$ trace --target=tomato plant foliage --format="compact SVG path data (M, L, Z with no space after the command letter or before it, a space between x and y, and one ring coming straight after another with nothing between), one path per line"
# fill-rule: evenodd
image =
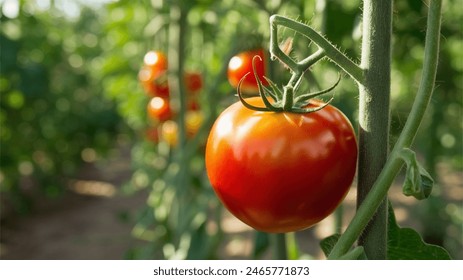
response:
M225 258L231 256L227 249L239 241L240 235L224 231L220 204L210 184L231 211L243 221L261 230L280 232L307 228L331 212L345 194L351 180L354 144L349 151L339 149L339 139L320 145L334 135L323 116L336 110L330 107L310 116L281 113L252 112L235 103L236 82L229 83L228 63L233 56L259 48L266 49L269 35L268 20L272 13L281 13L311 24L351 57L359 57L359 37L360 1L325 1L324 11L318 11L313 2L231 0L227 1L138 1L120 0L106 4L101 10L82 8L79 18L67 18L57 13L59 9L47 11L35 8L33 2L21 1L20 13L15 19L1 14L0 48L0 118L1 162L0 183L3 200L13 200L23 212L28 209L21 199L31 177L53 195L62 190L63 178L72 175L82 162L82 150L92 148L99 156L112 145L121 126L129 127L132 143L131 161L133 176L121 189L130 193L141 190L147 191L146 205L141 206L132 232L134 237L148 242L130 251L128 258ZM461 172L462 163L461 110L462 73L461 28L458 24L462 14L456 3L447 0L442 32L444 38L439 61L438 86L416 142L417 155L426 159L425 166L440 187L413 212L413 223L420 223L425 241L444 245L454 257L461 258L461 202L446 189L452 182L452 176L440 176L441 172ZM392 75L393 81L391 99L391 142L395 141L408 115L413 96L410 92L421 69L427 3L409 0L395 3ZM190 89L185 112L179 112L179 93L175 90L170 91L168 62L172 51L183 52L184 87ZM351 80L344 78L338 86L332 103L354 122L356 118L357 88ZM304 74L303 89L320 90L322 81L332 80L337 70L327 61L322 61ZM185 12L184 44L176 50L170 43L171 36L180 35L169 31L171 10L180 4ZM233 108L238 116L226 124L234 133L225 133L215 125L207 149L207 169L211 176L210 183L205 173L204 144L209 130L220 112L227 110L217 121L222 124ZM259 77L265 74L279 85L287 81L288 72L276 62L268 62L263 53L264 69L258 67ZM314 45L302 36L296 35L290 57L301 58L313 53ZM254 245L255 255L247 257L265 256L272 237L259 231ZM169 103L169 110L151 110L146 107L154 96ZM144 62L144 55L153 50L162 54L158 68ZM327 147L345 153L345 157L321 156ZM398 248L410 241L401 235L389 243ZM185 129L188 144L179 146L177 137ZM254 76L248 74L250 94L255 92ZM318 122L308 129L307 120L323 119L323 128ZM323 204L315 210L301 201ZM248 44L256 34L264 39ZM301 255L318 253L301 248ZM396 258L414 258L410 255L390 255ZM185 118L184 127L177 125L181 116ZM295 34L281 28L282 36ZM335 190L333 186L336 180L342 182ZM333 122L344 121L343 116ZM322 136L322 128L328 131Z
M3 205L12 205L14 210L25 213L31 210L36 197L45 195L55 197L66 191L66 180L73 177L80 166L86 161L92 160L83 156L83 151L89 151L97 157L105 154L115 142L116 136L119 132L120 119L113 103L104 98L100 93L102 89L101 83L92 79L93 60L100 55L99 34L101 23L96 12L88 8L82 8L79 19L70 20L49 11L37 10L32 2L21 3L17 16L11 18L1 12L0 17L2 27L0 33L0 71L0 122L1 130L0 137L1 155L0 188Z

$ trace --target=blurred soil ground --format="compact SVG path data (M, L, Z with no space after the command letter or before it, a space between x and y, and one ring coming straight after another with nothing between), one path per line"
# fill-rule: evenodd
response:
M74 181L70 182L69 190L63 196L56 199L44 198L36 204L33 212L24 216L8 216L3 219L0 230L0 259L41 260L67 259L110 260L124 259L131 248L144 245L141 241L137 241L131 234L137 212L146 201L147 193L142 191L130 196L122 194L120 186L131 178L130 157L130 149L123 149L109 159L84 166ZM223 259L248 259L252 250L253 230L226 213L222 221L222 227L226 233L222 248L218 256ZM334 230L334 214L312 228L298 233L296 236L301 250L310 257L317 259L325 258L318 245L319 240L332 234ZM422 230L413 213L418 202L412 198L403 196L399 184L392 186L390 198L395 208L398 223L403 227L412 227L419 231ZM462 206L463 196L463 173L450 170L444 165L439 167L440 183L443 197L455 204ZM344 208L344 225L348 224L354 213L355 205L355 189L353 188L345 199ZM462 248L453 248L455 258L463 258ZM270 252L263 258L271 258Z

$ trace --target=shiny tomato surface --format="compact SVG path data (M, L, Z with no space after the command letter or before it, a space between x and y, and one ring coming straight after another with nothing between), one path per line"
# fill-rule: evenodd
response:
M159 97L168 98L169 96L169 90L167 78L167 71L159 71L151 69L145 66L139 70L138 77L140 82L143 88L148 95L152 97L159 96Z
M167 80L167 67L168 67L166 55L162 52L158 51L150 51L145 54L143 61L143 66L140 70L138 74L138 78L144 89L148 95L152 96L169 97L169 90Z
M301 230L312 226L332 213L346 195L355 175L357 156L357 143L352 125L342 112L330 105L319 111L307 114L260 112L247 109L238 101L226 109L218 118L212 128L206 145L206 166L209 179L217 195L229 211L246 224L258 230L268 232L288 232ZM263 102L259 97L246 99L250 104L263 107ZM315 100L313 106L319 106L323 104Z
M242 92L249 93L258 93L258 86L254 74L252 64L253 57L257 55L262 59L255 59L256 67L256 72L263 85L268 85L267 81L263 78L266 72L266 59L264 54L264 50L260 48L260 49L246 51L238 54L231 58L229 62L227 74L229 82L233 86L231 87L237 88L240 80L248 73L250 74L246 76L241 85Z
M159 97L153 97L149 102L147 106L147 109L148 117L154 121L157 122L157 121L162 122L170 119L173 117L173 113L170 106L169 100Z

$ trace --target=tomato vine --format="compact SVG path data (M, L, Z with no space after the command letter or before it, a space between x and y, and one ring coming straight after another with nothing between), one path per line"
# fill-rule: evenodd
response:
M270 20L270 51L272 59L278 59L288 66L293 74L284 89L284 95L268 80L275 94L270 93L259 84L261 95L267 108L256 108L248 105L239 93L241 100L249 109L282 111L291 107L286 104L279 107L269 103L266 94L278 100L281 95L293 99L293 89L297 87L304 72L314 63L326 56L354 79L358 83L360 90L360 157L359 168L364 169L360 172L358 211L346 231L340 238L329 255L329 259L344 258L353 254L356 258L363 251L362 246L348 254L349 249L360 236L364 232L361 245L365 245L365 253L372 258L386 258L387 226L387 192L403 163L403 153L412 143L432 94L437 68L441 12L441 0L434 0L430 2L423 71L420 86L408 120L392 152L388 157L388 144L383 141L388 139L389 114L390 46L392 6L390 0L380 5L371 1L364 1L364 35L362 49L362 61L360 65L356 64L320 34L308 26L280 15L271 15ZM278 26L286 27L302 34L318 45L319 50L298 63L283 52L278 44ZM424 172L424 177L429 175L419 167L413 174ZM369 221L374 226L368 231L364 231ZM382 214L376 213L382 202ZM406 166L418 166L408 162ZM365 169L365 165L377 167Z

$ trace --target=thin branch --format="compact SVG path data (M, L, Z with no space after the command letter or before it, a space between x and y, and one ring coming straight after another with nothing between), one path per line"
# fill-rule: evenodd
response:
M272 15L270 18L270 23L272 27L271 38L270 51L279 58L293 70L297 68L297 63L287 56L283 56L283 52L279 49L278 44L273 44L271 39L276 40L277 34L277 26L280 25L289 28L298 32L310 39L322 49L324 50L326 56L339 66L355 80L359 83L362 84L364 80L363 70L354 62L316 31L307 25L279 15Z
M321 59L325 57L326 54L324 50L322 49L318 49L317 51L305 59L299 62L298 65L303 69L307 69L311 66L317 62Z

